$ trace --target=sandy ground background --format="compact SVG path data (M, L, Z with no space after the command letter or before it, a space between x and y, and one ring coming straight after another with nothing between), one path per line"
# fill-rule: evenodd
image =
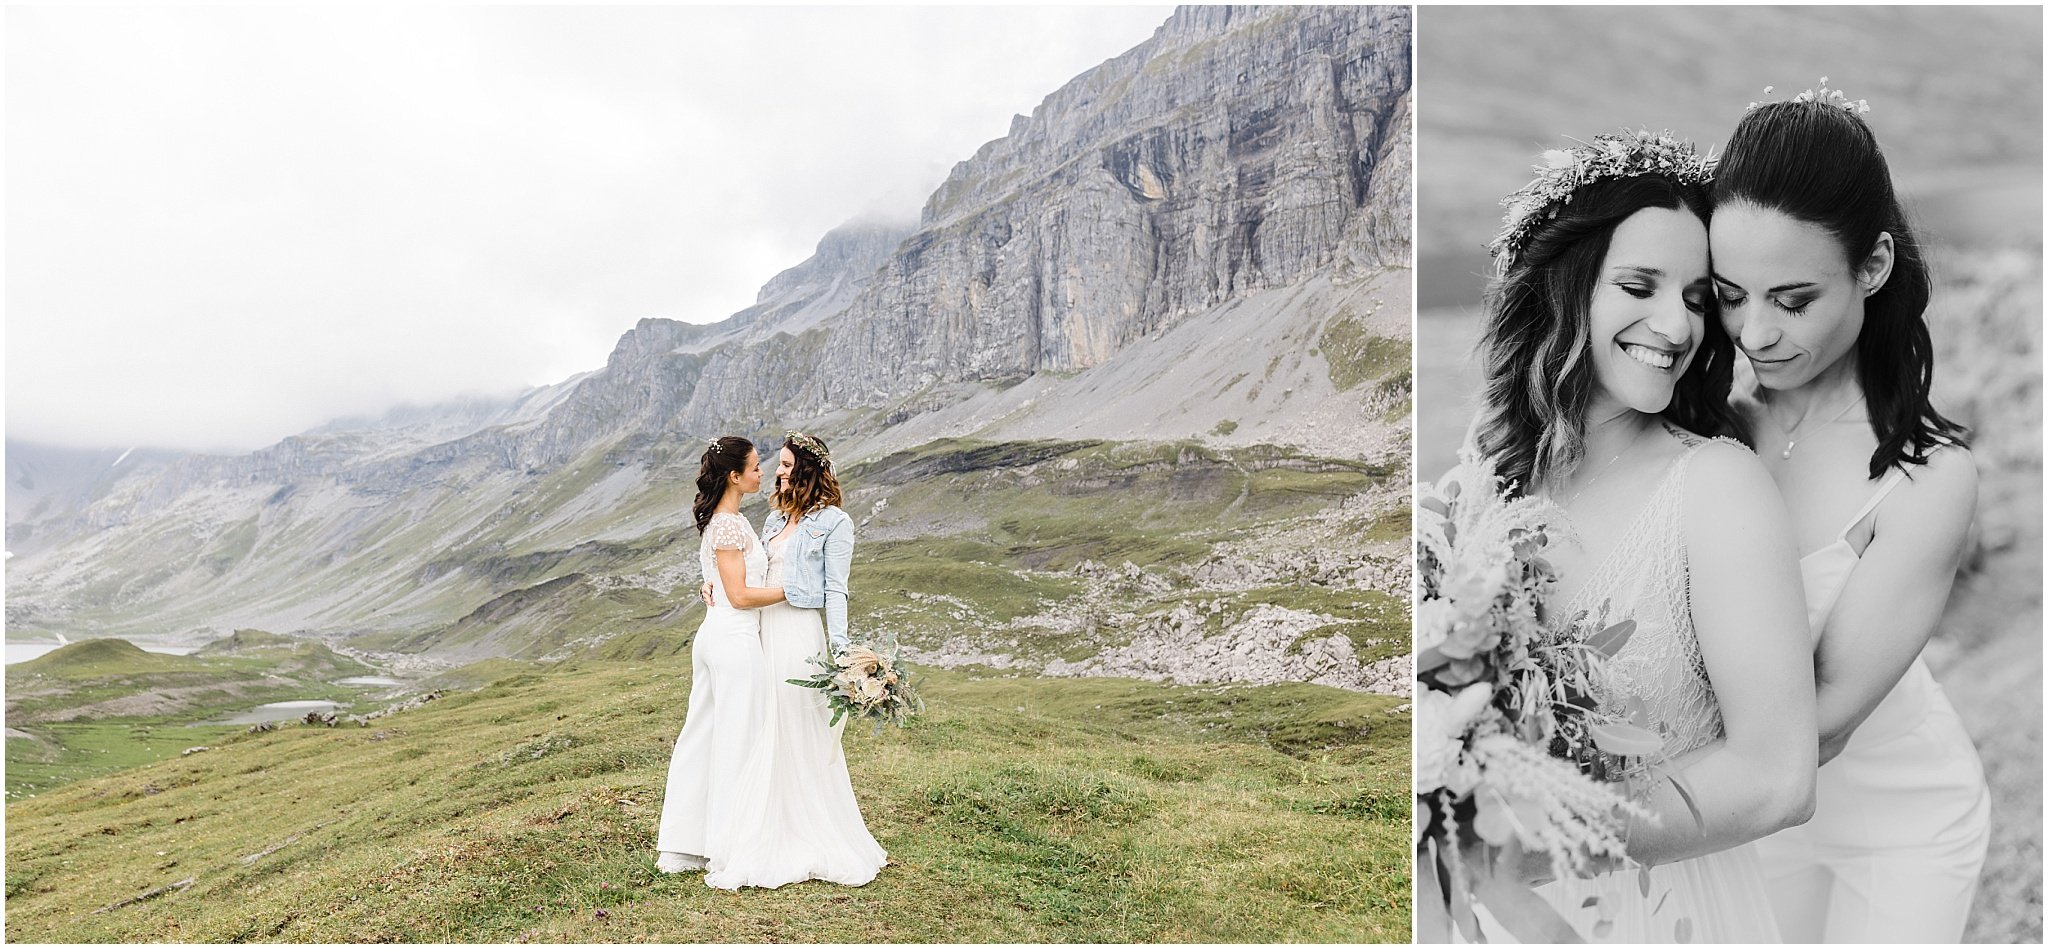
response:
M1928 317L1937 348L1936 393L1942 411L1972 427L1982 480L1977 536L1937 637L1924 654L1972 732L1993 790L1993 840L1966 938L1969 942L2039 942L2042 938L2042 612L2041 325L2042 317L2041 10L2037 8L1456 8L1424 8L1417 20L1418 209L1417 476L1433 479L1451 466L1470 416L1477 375L1471 356L1488 259L1483 248L1499 225L1499 198L1525 183L1538 154L1567 134L1579 138L1628 126L1670 130L1707 148L1718 147L1745 107L1770 84L1781 99L1815 86L1820 77L1873 106L1869 115L1935 268L1936 290ZM1603 59L1559 50L1604 50Z

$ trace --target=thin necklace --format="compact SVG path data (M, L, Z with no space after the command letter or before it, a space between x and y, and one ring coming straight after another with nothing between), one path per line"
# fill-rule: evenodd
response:
M1642 434L1638 432L1611 458L1605 463L1574 492L1560 501L1560 505L1568 504L1587 492L1596 481L1618 462L1620 458L1633 448Z
M1781 459L1789 460L1800 436L1797 435L1797 430L1804 425L1806 419L1802 418L1800 422L1788 429L1788 442L1781 454ZM1862 395L1857 400L1853 401L1839 413L1816 428L1824 428L1839 421L1864 400Z

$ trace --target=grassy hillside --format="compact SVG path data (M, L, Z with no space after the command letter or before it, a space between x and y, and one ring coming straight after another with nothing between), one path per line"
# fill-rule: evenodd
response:
M241 730L241 726L196 725L277 700L328 700L346 702L361 696L364 690L336 684L335 680L374 671L318 643L290 640L255 631L244 631L188 656L149 653L119 638L79 641L6 669L6 794L10 800L44 791L70 782L177 755L184 748L205 744Z
M651 849L665 769L688 689L685 663L588 663L519 675L357 728L298 728L238 737L211 751L73 785L8 807L6 938L16 941L1361 941L1408 939L1408 722L1396 699L1304 685L1192 689L1113 679L1057 680L933 672L925 690L933 711L908 729L844 739L864 814L892 861L873 884L855 890L816 882L734 895L705 888L699 876L658 876Z

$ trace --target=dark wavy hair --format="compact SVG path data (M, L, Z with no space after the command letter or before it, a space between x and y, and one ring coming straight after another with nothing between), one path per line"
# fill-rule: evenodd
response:
M1893 270L1884 285L1864 300L1865 318L1856 346L1858 377L1878 444L1869 461L1869 478L1876 479L1889 467L1926 464L1929 451L1945 442L1964 446L1967 429L1936 412L1930 400L1934 353L1924 315L1931 293L1931 279L1923 254L1896 196L1885 159L1869 126L1856 114L1827 102L1774 102L1749 110L1734 129L1716 174L1712 194L1715 206L1745 202L1820 227L1834 237L1854 272L1875 247L1881 233L1890 233L1894 254Z
M723 436L714 440L701 456L699 473L696 480L698 490L693 505L695 526L701 534L706 530L717 505L723 497L732 475L745 472L747 456L755 451L755 446L750 440L736 436Z
M775 495L773 504L792 522L824 507L840 505L843 501L842 489L827 461L811 450L793 441L785 441L783 447L791 451L794 461L790 473ZM829 447L812 435L813 440L829 454Z
M1705 188L1656 174L1599 180L1583 187L1531 233L1515 262L1488 285L1479 353L1483 371L1482 406L1474 429L1477 449L1494 462L1516 496L1527 492L1538 482L1569 472L1584 456L1585 417L1596 383L1591 356L1590 305L1614 230L1631 215L1648 208L1690 211L1705 225L1709 216ZM1661 416L1677 425L1705 436L1728 435L1749 443L1749 430L1727 403L1736 350L1712 309L1711 294L1704 338Z

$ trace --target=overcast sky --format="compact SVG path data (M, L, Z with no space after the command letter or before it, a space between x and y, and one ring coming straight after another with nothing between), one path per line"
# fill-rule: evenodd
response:
M1071 77L1146 40L1171 7L1003 8L246 8L10 7L5 25L6 433L9 438L81 446L252 450L336 417L546 383L601 365L618 337L643 316L712 322L750 304L764 280L807 257L823 232L859 214L911 217L948 170Z

